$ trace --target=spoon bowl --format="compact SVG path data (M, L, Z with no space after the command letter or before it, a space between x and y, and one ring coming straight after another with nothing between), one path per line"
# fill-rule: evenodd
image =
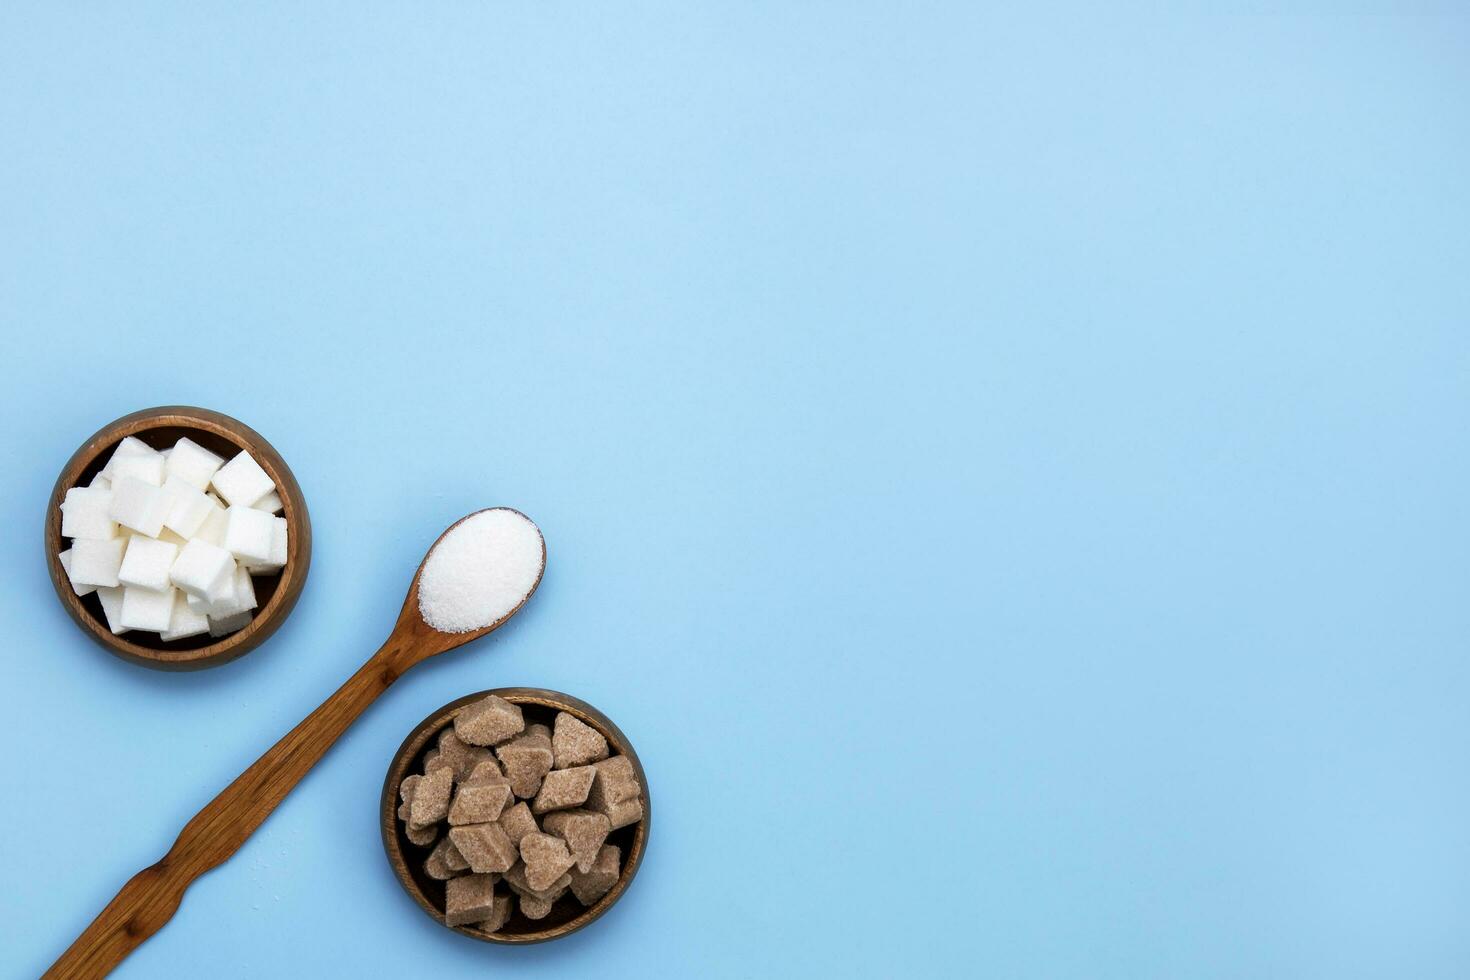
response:
M525 514L511 507L493 507L474 512L458 520L444 531L429 549L414 575L392 635L414 638L413 648L416 655L408 666L438 654L446 652L493 632L517 613L536 591L544 574L546 558L545 543L537 528L537 535L540 540L540 561L534 577L520 601L503 614L484 625L472 630L461 632L449 632L436 629L425 620L422 609L420 587L425 567L437 548L453 533L467 522L482 515L500 512L518 517L532 528L537 527Z

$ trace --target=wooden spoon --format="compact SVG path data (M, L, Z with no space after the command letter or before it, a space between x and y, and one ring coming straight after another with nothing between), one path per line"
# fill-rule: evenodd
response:
M418 602L423 562L416 573L393 631L381 648L340 688L261 757L186 824L167 855L134 876L44 975L49 978L88 978L104 976L173 917L189 884L233 855L362 712L399 677L415 664L492 632L517 613L539 584L546 563L543 539L540 570L524 596L508 613L483 628L463 633L439 632L424 622ZM446 530L435 543L440 542L472 513Z

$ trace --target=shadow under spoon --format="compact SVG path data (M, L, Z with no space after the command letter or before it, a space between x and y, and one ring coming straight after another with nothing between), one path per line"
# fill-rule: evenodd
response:
M362 712L406 671L418 663L490 633L511 618L535 592L545 568L545 542L529 517L509 508L492 508L463 517L440 536L417 570L394 629L382 647L331 696L273 746L187 823L164 858L132 877L45 974L46 978L88 978L104 976L173 917L189 884L233 855ZM421 584L427 584L430 592L421 598Z

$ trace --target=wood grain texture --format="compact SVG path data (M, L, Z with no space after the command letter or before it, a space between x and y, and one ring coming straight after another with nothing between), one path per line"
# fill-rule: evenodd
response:
M380 815L383 844L389 861L401 885L419 907L441 925L467 937L489 943L520 945L544 942L570 935L595 921L623 896L639 869L646 848L652 812L648 781L639 757L625 734L603 713L586 702L561 692L532 688L504 688L484 691L458 698L434 712L413 729L396 752L387 772L380 800ZM521 706L528 722L542 722L550 727L557 712L566 711L603 734L614 754L627 755L642 786L644 815L641 821L613 832L607 842L621 847L622 859L619 879L608 893L591 906L583 908L572 896L564 896L545 919L531 920L516 912L506 926L493 936L465 926L447 926L444 920L444 883L430 878L421 867L429 850L409 843L397 814L399 786L405 776L421 771L423 756L463 707L492 694Z
M229 859L355 720L380 695L415 664L492 632L512 617L536 591L545 567L544 540L541 568L527 596L505 616L477 631L453 634L437 632L422 621L417 603L422 564L414 577L395 626L387 641L352 677L188 822L164 858L133 877L44 975L49 978L92 978L105 976L133 950L162 927L176 911L188 886L199 876Z
M106 650L133 663L164 670L189 670L221 665L255 649L276 631L296 605L308 576L312 550L311 525L305 498L290 468L270 443L243 422L207 409L183 406L165 406L132 413L104 426L81 445L61 471L48 502L44 538L46 559L53 586L66 611L85 633ZM218 640L206 635L165 642L156 634L137 630L115 636L108 627L96 594L77 598L57 556L67 545L61 533L61 503L70 488L86 484L104 467L114 448L126 436L135 436L156 449L168 448L183 435L227 459L246 449L274 481L283 502L283 514L288 524L288 562L279 573L253 577L259 606L249 625Z

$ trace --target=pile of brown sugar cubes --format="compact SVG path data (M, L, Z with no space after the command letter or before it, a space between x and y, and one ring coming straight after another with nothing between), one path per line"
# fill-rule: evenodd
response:
M603 735L566 711L556 713L552 726L526 723L520 706L492 695L461 708L425 756L422 774L407 775L400 784L398 816L412 845L431 849L422 863L427 876L445 882L445 922L451 926L468 926L490 935L503 929L517 908L530 921L545 918L568 891L582 906L593 906L619 879L622 855L618 846L606 842L609 834L643 819L643 791L629 758L612 754Z

